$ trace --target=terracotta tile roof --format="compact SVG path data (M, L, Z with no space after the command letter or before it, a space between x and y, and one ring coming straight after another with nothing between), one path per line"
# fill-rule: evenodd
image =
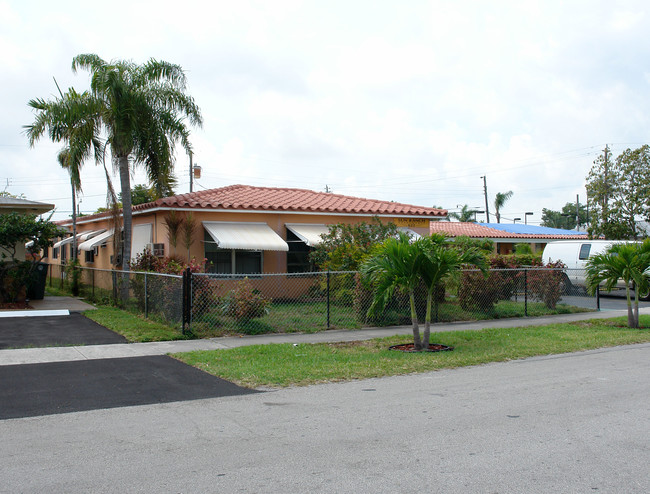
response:
M206 208L213 209L290 212L305 212L363 214L423 216L430 217L446 217L446 210L393 202L362 198L302 189L288 188L260 187L241 185L232 185L226 187L195 192L160 199L152 203L138 205L133 208L133 212L160 207L187 208Z
M573 239L587 239L586 235L556 234L550 234L546 233L542 234L528 234L512 233L485 226L479 223L474 223L437 221L430 223L430 233L445 233L449 236L455 237L458 236L466 236L474 238L493 238L516 239L562 239L566 240Z
M446 217L447 210L336 194L314 191L306 189L262 187L243 185L232 185L226 187L206 190L163 198L153 202L134 206L132 211L135 213L157 208L178 208L265 211L292 212L308 212L338 214L355 214L419 216L432 218ZM109 217L109 212L83 216L78 219L81 224ZM71 219L57 221L58 225L70 225Z

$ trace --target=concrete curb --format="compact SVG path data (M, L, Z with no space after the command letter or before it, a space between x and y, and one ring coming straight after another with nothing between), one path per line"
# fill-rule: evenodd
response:
M27 317L57 316L62 316L69 315L71 311L67 310L27 310L5 311L0 311L0 318Z

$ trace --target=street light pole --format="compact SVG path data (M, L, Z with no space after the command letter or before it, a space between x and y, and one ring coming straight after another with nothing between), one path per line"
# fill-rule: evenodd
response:
M527 226L527 216L532 216L533 214L533 212L526 212L524 213L525 217L525 223Z

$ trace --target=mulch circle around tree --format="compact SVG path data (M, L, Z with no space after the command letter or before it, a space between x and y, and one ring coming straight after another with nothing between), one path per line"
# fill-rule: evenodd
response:
M451 351L455 348L440 344L429 344L429 348L426 350L415 350L415 346L414 343L408 343L406 344L394 345L389 347L389 350L401 351L403 352L412 353L433 352Z

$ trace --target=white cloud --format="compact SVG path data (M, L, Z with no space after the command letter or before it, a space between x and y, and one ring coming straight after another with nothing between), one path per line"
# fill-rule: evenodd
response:
M483 204L482 174L487 176L490 193L512 189L516 193L505 210L536 210L538 221L543 207L558 209L576 197L592 162L606 143L613 144L614 153L643 143L648 138L650 107L648 71L642 62L650 56L645 2L439 2L435 1L387 2L216 1L158 2L153 9L149 3L116 1L109 10L102 4L63 2L0 3L0 60L3 64L0 129L0 180L10 179L9 191L38 200L56 199L63 211L68 207L66 173L55 164L56 145L43 141L30 151L21 130L33 117L26 104L30 98L54 95L53 75L62 87L87 88L88 74L72 75L69 63L77 53L94 52L107 59L123 58L141 62L152 56L179 64L188 72L189 89L205 115L205 128L193 130L194 158L204 168L200 184L211 188L235 182L323 189L326 183L337 192L429 205ZM88 162L83 173L85 197L81 207L93 210L104 203L103 171ZM176 160L181 192L187 190L187 157L181 152ZM145 181L139 171L133 183Z

